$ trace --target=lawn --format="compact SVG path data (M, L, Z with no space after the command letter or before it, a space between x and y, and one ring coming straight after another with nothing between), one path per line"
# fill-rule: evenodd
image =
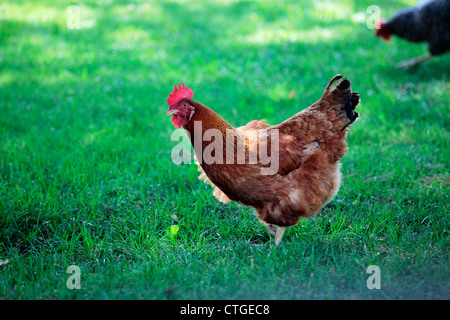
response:
M0 3L0 299L450 299L449 226L450 54L437 57L412 70L395 69L397 62L427 53L427 44L413 44L394 37L389 43L376 38L368 26L370 1L135 1L93 1L19 0ZM342 162L343 184L336 198L317 216L288 229L279 248L251 210L235 203L223 204L213 197L211 188L199 180L195 164L176 165L171 160L173 124L167 114L166 99L175 83L183 82L193 88L196 100L210 107L236 127L255 119L267 119L268 124L277 124L319 99L328 81L339 72L351 80L353 89L361 94L360 117L351 128L348 139L349 150ZM400 9L414 4L416 0L379 1L382 16L387 18ZM79 266L81 289L68 289L68 266ZM378 265L380 289L368 289L368 266Z

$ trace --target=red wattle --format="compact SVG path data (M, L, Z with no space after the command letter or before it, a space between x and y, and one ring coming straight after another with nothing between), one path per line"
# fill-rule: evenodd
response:
M177 115L174 114L172 118L172 122L173 124L176 128L180 128L182 126L187 124L188 122L186 118L177 114Z
M180 126L177 121L176 116L177 115L173 115L172 120L173 125L177 128L180 128Z

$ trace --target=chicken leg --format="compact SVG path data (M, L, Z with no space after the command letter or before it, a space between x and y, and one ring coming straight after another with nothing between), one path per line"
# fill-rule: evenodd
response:
M411 59L399 62L396 66L398 67L396 68L409 68L413 66L417 65L426 61L433 57L429 54L427 55L421 56Z
M275 239L275 243L277 247L278 247L282 239L284 233L286 229L286 227L284 227L278 226L278 228L276 232Z
M269 233L270 234L274 236L276 235L277 227L276 225L271 224L264 222L264 226L265 225L267 230Z
M268 232L275 237L275 243L277 247L278 247L281 241L286 228L286 227L277 226L272 224L266 223L264 221L264 225L266 226Z

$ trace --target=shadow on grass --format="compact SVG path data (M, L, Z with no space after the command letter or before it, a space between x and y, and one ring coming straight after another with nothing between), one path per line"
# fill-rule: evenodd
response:
M61 14L48 22L31 22L18 18L3 19L0 25L0 44L2 63L0 67L0 95L5 104L0 105L0 111L8 116L0 118L0 126L7 134L0 144L1 149L8 151L4 162L15 162L18 154L23 153L22 168L30 169L32 180L42 178L46 168L50 167L56 176L60 166L71 164L74 159L87 157L79 169L94 177L115 179L123 167L103 169L101 163L137 163L139 174L144 168L166 176L161 178L168 190L180 190L180 185L170 180L171 166L168 143L172 127L166 115L166 98L175 83L184 82L193 88L197 100L211 107L235 125L242 125L253 119L266 118L272 124L280 122L316 101L331 77L338 73L348 76L364 102L367 90L378 93L386 88L377 86L381 79L396 89L406 81L416 83L449 76L439 63L432 61L415 73L400 73L387 64L379 65L387 59L389 46L377 40L365 24L351 21L349 17L357 11L365 12L366 6L357 7L352 1L347 1L331 10L308 4L286 3L282 7L279 3L249 1L224 3L160 2L129 4L127 0L100 4L88 0L81 8L81 20L86 10L96 22L92 27L72 30L66 27L66 9L70 2L50 3L47 7ZM389 96L375 102L387 104L383 125L387 127L405 119L404 113L389 113L389 107L396 101ZM14 174L9 167L2 165L2 177L9 177ZM374 103L363 106L369 111L378 112L378 105ZM147 148L149 152L136 159L136 150ZM250 239L258 242L267 239L264 235ZM30 1L19 1L15 6L28 5ZM393 51L397 58L403 54L401 50ZM421 50L408 45L408 52ZM144 157L155 163L151 165L144 163ZM399 5L385 2L391 8ZM81 185L89 179L77 181ZM364 78L364 85L357 82ZM351 13L339 14L346 10Z

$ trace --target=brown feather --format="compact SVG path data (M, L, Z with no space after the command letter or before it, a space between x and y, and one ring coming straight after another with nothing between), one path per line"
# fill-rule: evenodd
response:
M223 164L207 164L203 162L199 167L201 172L200 179L213 186L215 196L224 203L231 200L256 208L258 218L266 224L272 224L280 226L291 226L296 224L301 217L309 217L318 211L335 196L341 184L340 161L347 151L346 139L350 124L356 120L359 114L353 111L360 101L358 94L351 91L350 81L337 74L328 84L321 99L312 105L283 122L274 126L267 125L264 120L255 120L242 127L234 128L212 110L196 101L186 99L196 110L192 120L184 128L189 131L197 158L201 156L206 147L212 142L202 140L201 149L195 150L194 135L194 121L202 121L202 132L212 128L220 130L224 143ZM255 142L260 146L262 144L256 133L261 129L267 130L269 138L277 129L279 133L279 171L272 175L261 175L260 169L268 165L261 163L259 158L256 164L247 163L251 152L249 145ZM235 161L237 158L236 143L245 145L246 164L227 164L225 156L227 148L234 147ZM232 130L236 142L230 141L231 145L226 143L226 130Z

